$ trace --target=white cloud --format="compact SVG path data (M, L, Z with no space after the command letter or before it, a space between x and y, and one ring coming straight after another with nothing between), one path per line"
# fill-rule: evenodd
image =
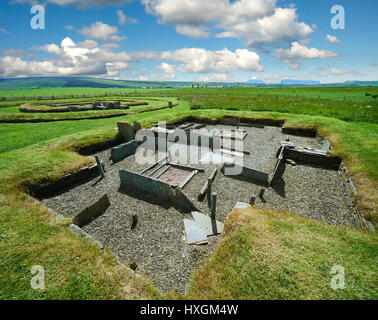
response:
M86 48L90 49L98 47L98 43L96 41L92 40L86 40L82 42L80 42L76 45L79 47Z
M118 20L119 24L123 25L127 23L137 24L138 22L138 20L127 16L124 14L122 10L117 10L117 12Z
M23 57L30 59L37 59L37 57L35 55L26 53L24 50L20 49L16 50L17 49L11 49L7 50L4 50L2 51L5 56L18 57L20 58Z
M234 1L224 0L193 0L189 1L175 0L140 0L145 6L147 12L159 17L159 23L168 24L177 24L176 31L187 36L205 37L205 33L200 33L197 31L219 30L217 37L232 37L241 39L246 46L253 48L262 48L267 45L276 46L282 42L289 43L295 40L299 37L307 37L312 33L315 26L311 27L303 22L298 22L298 17L296 13L296 8L292 7L288 8L282 8L276 7L276 0L238 0Z
M217 51L211 51L200 48L185 48L180 50L162 52L160 57L164 60L179 62L181 62L177 69L182 72L193 73L227 73L231 71L241 70L248 71L257 71L259 72L264 70L263 66L260 63L260 58L257 54L246 49L237 49L234 53L225 48Z
M64 29L68 30L72 30L75 28L71 25L68 25L64 27L66 28Z
M337 69L333 68L330 70L330 74L335 75L344 75L345 73Z
M80 8L86 8L94 6L100 7L111 6L116 6L123 5L123 4L131 2L133 0L45 0L45 3L50 3L63 6L68 5L74 5ZM11 3L25 3L34 4L39 3L42 1L32 0L12 0Z
M195 81L202 82L228 82L232 80L228 74L220 73L215 73L208 76L203 76L196 79L195 80Z
M211 34L205 30L207 30L206 28L201 26L183 25L177 25L176 28L176 32L180 34L185 35L190 37L199 39L202 38L208 38L210 35Z
M127 38L125 37L121 37L115 34L119 33L118 32L118 28L115 26L110 26L102 22L98 21L87 27L82 28L84 29L78 30L78 34L79 33L89 38L94 39L99 39L105 41L115 42L119 42L124 40Z
M52 54L52 58L39 61L25 61L18 55L6 55L0 59L0 77L11 77L34 76L48 75L63 76L81 76L85 75L107 77L117 77L123 71L129 68L128 63L134 60L127 52L114 52L108 49L95 46L95 41L87 40L83 42L76 44L69 38L65 38L60 45L54 44L48 44L44 46L34 48L34 50L42 50Z
M360 75L361 73L361 72L357 70L353 70L343 71L333 68L331 68L329 74L337 76L341 76L349 74L352 75Z
M102 45L102 47L110 49L116 49L120 47L121 46L117 43L106 43Z
M164 76L163 76L165 80L172 80L176 78L175 71L176 66L168 64L164 62L157 66L157 69L162 71L164 74Z
M325 50L320 50L316 48L309 48L297 42L292 42L291 47L287 49L282 48L276 49L276 57L282 59L287 63L288 63L291 68L295 70L299 68L300 64L299 59L327 59L333 57L338 56L338 54L334 52Z
M117 10L117 13L119 24L123 25L125 24L127 20L127 16L121 11L123 10Z
M8 33L8 31L6 29L2 28L0 28L0 33Z
M330 43L334 44L341 45L341 41L339 39L338 40L336 36L332 36L328 34L326 36L326 41L327 39Z

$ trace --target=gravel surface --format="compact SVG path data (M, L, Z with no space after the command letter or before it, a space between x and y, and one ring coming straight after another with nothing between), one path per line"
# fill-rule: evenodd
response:
M160 203L146 194L142 194L125 187L120 188L119 170L124 168L139 173L150 164L137 164L134 155L116 164L109 162L110 149L98 154L106 169L106 176L103 180L98 178L73 188L68 192L42 201L45 205L59 212L70 215L76 214L96 201L107 193L111 204L104 214L87 224L83 229L111 250L126 264L135 261L138 267L136 271L151 279L158 288L164 290L172 289L184 294L188 286L190 277L193 272L214 250L222 235L208 237L209 243L203 246L187 245L183 220L192 216L181 213L167 203ZM287 163L282 178L278 180L273 188L267 188L263 199L257 198L256 203L257 207L280 211L287 211L334 224L355 227L355 220L347 205L342 185L343 181L336 171L297 163L294 167ZM273 127L257 128L242 127L249 133L244 142L244 149L252 153L243 158L250 167L273 174L279 142L285 140L288 136L282 133L280 128ZM211 189L218 194L216 219L223 222L239 200L248 203L252 194L258 194L262 187L250 182L224 176L218 172ZM205 170L194 176L183 190L203 214L210 215L210 205L206 199L202 202L197 202L197 196L213 170L214 165L190 164ZM290 141L302 147L321 148L321 142L314 138L290 136ZM131 229L133 212L138 214L138 223L135 229ZM187 153L192 157L201 152L198 148L190 147ZM209 126L208 129L234 128L227 126ZM163 158L161 153L155 160Z

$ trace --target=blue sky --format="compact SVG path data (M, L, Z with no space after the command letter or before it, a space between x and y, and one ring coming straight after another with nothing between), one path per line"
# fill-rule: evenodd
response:
M376 17L378 2L374 0L318 0L314 1L300 0L135 0L52 0L39 1L45 9L45 29L34 30L31 26L31 7L39 2L31 0L7 0L0 3L0 77L45 76L83 76L138 80L217 81L243 81L254 78L276 83L284 78L316 80L323 82L338 82L348 80L377 80L378 24ZM336 5L343 6L345 14L345 29L335 29L331 27L331 20L335 15L329 11Z

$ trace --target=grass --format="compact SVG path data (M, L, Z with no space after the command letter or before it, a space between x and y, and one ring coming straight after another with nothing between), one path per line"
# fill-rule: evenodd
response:
M286 213L265 212L251 208L243 210L236 210L230 215L226 225L225 237L221 241L214 254L200 269L192 282L192 286L186 298L193 299L257 299L355 299L359 300L366 299L376 300L378 298L376 265L378 256L378 240L377 233L371 234L366 234L345 228L331 226ZM344 266L345 272L345 290L332 290L330 283L333 276L330 272L334 265Z
M0 108L0 121L5 122L14 122L27 121L32 122L36 120L40 121L44 121L75 120L85 118L90 118L94 119L110 117L112 116L132 114L165 108L168 106L168 101L172 101L176 103L175 98L155 99L151 98L138 101L138 103L144 102L149 104L147 105L135 105L130 107L130 109L91 110L85 110L89 107L82 107L83 110L72 112L55 112L41 113L37 112L29 113L21 112L17 107L4 107ZM39 111L50 110L54 108L48 106L39 104L34 102L34 104L26 103L21 106L23 108ZM71 100L63 100L72 103L84 103L82 99L73 99ZM88 100L84 101L88 103ZM63 103L61 100L59 103ZM58 106L56 109L60 109Z
M191 110L189 102L178 99L179 107L124 116L118 118L47 123L0 124L0 258L0 299L99 299L182 298L170 293L166 294L159 292L145 280L136 278L119 264L109 251L100 251L97 247L72 233L64 226L55 223L55 214L34 204L34 200L25 193L27 185L41 183L55 179L93 162L92 158L81 156L74 151L79 148L115 137L117 120L138 121L145 127L160 120L173 121L188 116L215 118L225 115L285 120L288 125L315 127L331 140L334 146L333 152L344 158L359 192L359 203L367 217L377 225L377 189L378 175L376 167L378 136L377 123L345 121L331 117L266 111L262 112L207 109ZM376 235L332 226L286 214L253 211L233 214L227 226L227 234L215 254L196 275L188 298L232 298L251 299L272 298L377 299L376 269L377 241ZM354 285L341 292L331 292L329 288L329 269L334 264L342 264L346 270L346 281ZM30 268L37 264L44 266L46 271L46 290L41 293L30 289Z

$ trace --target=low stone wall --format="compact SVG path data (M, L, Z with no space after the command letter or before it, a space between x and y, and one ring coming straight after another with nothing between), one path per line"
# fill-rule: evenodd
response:
M250 180L264 185L268 185L269 184L268 179L269 181L269 174L261 171L256 170L247 166L240 166L236 164L230 164L224 163L221 169L221 173L225 174L226 168L235 168L235 170L241 172L239 175L235 175L234 177L238 178L242 177ZM232 177L231 174L230 177Z
M282 133L287 134L301 136L306 137L310 137L314 138L317 137L317 131L316 129L308 128L289 127L287 127L283 126L282 129Z
M175 189L169 184L165 182L130 171L126 170L120 170L119 172L121 184L127 186L127 187L144 193L149 194L156 199L167 202L171 203L174 207L180 211L186 212L190 212L197 209L192 202L181 189Z
M72 188L76 184L88 181L101 174L97 165L92 165L94 166L86 167L76 172L68 174L59 179L60 180L50 182L41 186L29 186L28 188L32 195L40 199L46 198L50 196L54 195L68 188Z

